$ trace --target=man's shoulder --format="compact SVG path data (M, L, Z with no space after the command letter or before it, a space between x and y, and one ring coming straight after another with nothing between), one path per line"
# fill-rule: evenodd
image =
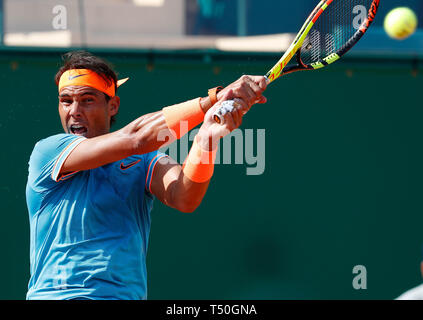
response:
M85 137L81 137L69 134L65 134L61 133L61 134L54 135L40 140L36 143L33 149L30 157L29 162L30 169L32 168L43 167L47 164L55 161L62 155L66 156L66 153L71 151L73 146L75 146L84 139L86 139Z
M42 139L37 142L33 148L32 155L39 154L47 154L60 152L62 151L73 142L77 141L81 141L87 138L69 134L61 133L59 134L53 135Z
M78 139L86 139L83 137L78 136L71 134L61 133L40 139L35 145L35 147L38 147L46 145L57 144L68 142Z

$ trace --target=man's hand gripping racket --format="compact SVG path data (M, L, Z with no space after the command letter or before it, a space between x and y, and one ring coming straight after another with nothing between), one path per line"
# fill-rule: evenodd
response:
M366 32L375 18L379 6L380 0L322 0L312 12L289 48L278 62L266 75L267 84L271 83L275 80L284 75L298 71L315 70L322 68L338 60L350 50L362 37ZM232 111L234 107L234 101L231 100L223 102L221 106L213 115L214 120L218 123L223 123L225 114ZM294 63L290 61L295 57Z

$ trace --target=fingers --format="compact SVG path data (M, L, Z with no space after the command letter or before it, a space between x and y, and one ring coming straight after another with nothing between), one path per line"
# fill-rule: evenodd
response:
M238 98L235 98L234 100L235 104L234 105L237 110L239 115L242 117L249 111L251 107L246 103L242 100Z
M218 123L222 122L222 125L225 121L225 120L223 116L227 113L231 112L233 107L232 104L226 102L233 101L231 100L235 98L233 92L231 89L227 90L215 105L211 108L209 110L206 114L204 121L205 122L211 121L214 122L218 122ZM215 116L222 120L219 120L221 121L215 120ZM207 115L210 114L210 116Z
M265 96L261 96L257 102L255 102L259 104L263 104L267 103L267 98Z
M262 89L262 92L266 90L267 88L268 83L268 79L266 77L262 76L250 76L253 81L258 84L261 89Z
M254 104L257 99L261 96L262 92L262 91L261 87L257 84L248 76L244 76L242 77L241 77L239 86L236 91L234 90L237 97L243 100L249 104L250 106Z
M266 99L262 99L262 94L267 87L267 82L266 77L260 76L249 76L245 75L230 85L220 92L219 101L228 90L232 90L234 97L242 100L246 102L250 107L254 104L259 102L264 103Z
M266 78L261 76L250 76L244 75L246 76L241 77L241 80L248 84L251 89L252 89L254 93L256 98L259 96L266 90L267 86Z
M235 98L234 100L228 100L222 101L218 103L212 108L213 116L213 121L215 121L219 124L223 126L227 127L227 129L231 131L238 127L242 124L242 119L244 115L248 112L249 108L245 103L245 102L239 99ZM209 122L206 119L205 122Z
M227 115L233 112L237 112L237 108L235 106L235 101L233 100L226 100L220 102L215 105L213 113L213 119L218 123L222 125L226 122L225 117Z
M252 105L245 101L247 99L235 98L236 94L233 89L227 88L227 89L220 98L217 104L211 108L212 120L218 123L227 127L227 129L231 131L239 127L242 123L243 116L248 112ZM249 87L245 87L244 93L249 94L251 99L256 99L254 91ZM251 80L244 80L247 85ZM209 117L206 117L205 121L209 121ZM263 100L260 97L259 100Z
M244 85L248 85L247 89L250 94L250 99L252 100L245 100L249 102L250 106L250 107L255 104L263 104L267 102L267 98L262 95L262 93L266 90L267 86L267 79L266 77L258 76L245 76L241 79L246 82L244 82Z
M262 94L267 87L267 81L265 77L259 76L242 76L242 77L218 93L218 102L207 111L204 120L203 124L200 129L201 134L212 139L212 141L216 141L221 138L227 135L231 132L239 127L242 123L243 117L249 110L254 103L265 103L267 100Z
M232 99L236 98L236 97L232 89L228 89L223 95L219 100L220 101L232 100Z
M224 117L224 123L222 126L225 131L225 129L229 132L231 132L237 128L236 122L240 120L237 117L237 112L235 108L233 108L235 109L231 112L226 113L223 117ZM223 135L222 136L223 138Z
M240 111L238 107L237 107L235 103L234 106L232 113L231 111L230 114L232 117L232 122L227 122L229 125L233 125L233 127L228 127L228 129L232 131L233 129L238 128L241 122L242 116L244 116L240 114Z

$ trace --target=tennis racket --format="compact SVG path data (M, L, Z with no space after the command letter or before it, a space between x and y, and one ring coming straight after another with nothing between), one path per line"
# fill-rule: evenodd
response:
M293 42L279 61L265 76L269 84L284 75L299 71L316 70L327 66L338 60L344 55L361 39L368 29L375 18L379 6L380 0L322 0L312 12L304 24ZM213 115L215 121L220 124L224 124L224 114L230 112L234 102L230 101L223 104Z

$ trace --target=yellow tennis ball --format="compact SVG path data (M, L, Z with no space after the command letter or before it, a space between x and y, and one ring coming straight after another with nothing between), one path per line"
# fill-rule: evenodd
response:
M413 10L407 7L399 7L390 11L386 16L384 22L384 26L385 30L390 37L394 39L401 40L405 39L412 35L415 31L418 24L418 20L416 15Z

